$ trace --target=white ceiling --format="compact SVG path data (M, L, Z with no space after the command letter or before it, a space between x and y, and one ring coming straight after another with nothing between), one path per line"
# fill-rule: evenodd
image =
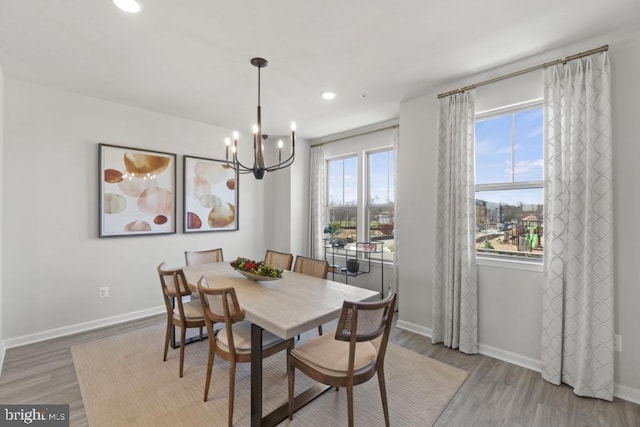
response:
M20 79L250 133L257 102L257 69L248 62L254 55L266 58L270 65L262 70L262 100L264 133L286 134L291 119L298 123L298 136L311 139L397 118L400 101L411 98L429 88L526 57L607 34L637 29L640 21L640 1L636 0L349 0L217 0L145 0L142 14L130 15L119 10L108 0L0 0L0 63L7 77ZM331 89L339 94L331 103L321 99L320 92Z

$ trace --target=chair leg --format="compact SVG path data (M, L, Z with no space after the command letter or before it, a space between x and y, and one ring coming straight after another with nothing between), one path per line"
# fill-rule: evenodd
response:
M199 329L199 340L202 341L203 339L203 329L202 325Z
M382 403L384 416L385 420L385 427L389 427L390 424L386 389L385 378L383 369L381 367L377 372Z
M290 353L290 349L287 349L287 354L288 376L288 407L289 419L292 420L294 407L294 398L295 368L291 359Z
M210 340L208 359L206 376L205 380L204 401L205 402L207 401L211 378L215 355L215 339Z
M165 336L164 350L163 361L167 360L168 349L171 332L171 323L168 319L167 324Z
M322 325L319 325L318 328L319 335L323 335L323 330Z
M229 383L229 396L228 401L229 399L228 418L228 427L232 427L233 423L234 394L235 390L235 376L236 364L235 360L231 360L229 366L230 364Z
M186 330L187 328L183 326L182 328L181 326L181 332L180 353L180 368L179 377L183 377L184 352L186 335Z
M348 425L349 427L353 427L354 425L353 403L353 386L354 385L350 384L345 388L347 389L348 417Z

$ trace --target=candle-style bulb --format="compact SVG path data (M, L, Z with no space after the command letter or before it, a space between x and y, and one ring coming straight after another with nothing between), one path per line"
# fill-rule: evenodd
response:
M235 132L234 130L233 135L234 140L238 140L239 136L239 134L236 130Z
M281 149L282 149L284 144L282 140L280 139L278 142L278 148Z
M296 124L297 123L293 122L291 124L291 130L294 131L296 130Z
M226 137L224 141L225 141L226 146L229 147L231 143L231 142L230 138Z

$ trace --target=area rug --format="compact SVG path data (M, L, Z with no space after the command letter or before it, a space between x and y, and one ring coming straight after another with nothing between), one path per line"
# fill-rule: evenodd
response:
M223 426L227 425L228 363L216 357L208 401L203 403L204 382L208 348L207 341L190 344L185 348L184 377L179 379L179 350L170 349L167 362L162 361L164 327L159 325L75 346L71 350L86 413L90 426ZM389 343L385 365L391 426L431 426L465 380L467 372ZM330 390L295 413L292 421L284 420L280 426L328 426L347 425L346 391L341 391ZM264 412L269 412L287 400L286 353L282 352L264 360ZM377 378L354 388L354 417L357 426L384 426L384 421ZM250 365L245 363L237 365L234 419L234 426L248 426L250 422ZM297 370L296 375L296 394L312 385L312 381Z

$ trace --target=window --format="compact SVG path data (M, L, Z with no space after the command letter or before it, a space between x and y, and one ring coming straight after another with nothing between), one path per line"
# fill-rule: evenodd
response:
M476 118L475 135L476 175L476 249L478 254L524 257L542 259L542 249L544 241L543 224L543 113L540 101L516 108L504 109L487 114L478 114Z
M356 154L340 155L327 160L327 217L338 246L355 247L355 242L381 242L382 253L371 254L371 259L392 261L394 248L394 212L395 194L394 183L395 177L394 150L388 146L389 140L384 138L385 148L374 148L382 139L381 135L375 143L368 141L348 147L357 150Z
M368 224L367 236L369 241L379 241L383 242L383 258L386 260L393 260L394 240L394 151L389 149L382 151L377 151L368 153Z
M327 161L328 177L328 190L327 194L328 216L329 223L335 232L334 237L340 239L344 243L350 243L357 241L357 196L358 190L357 169L357 155Z

